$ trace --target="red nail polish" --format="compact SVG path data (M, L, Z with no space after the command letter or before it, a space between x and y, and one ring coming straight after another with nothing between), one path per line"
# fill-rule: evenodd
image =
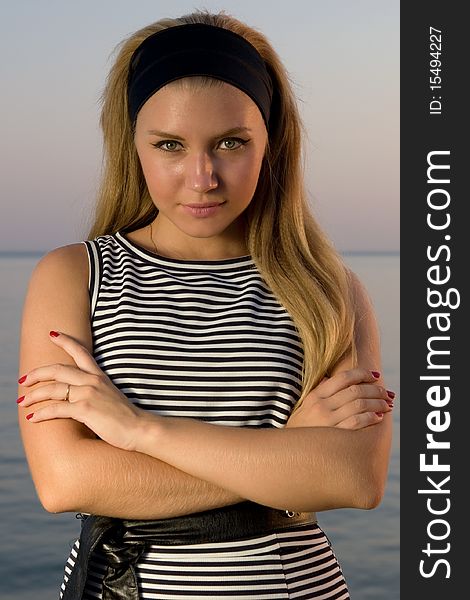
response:
M376 379L380 378L380 372L375 371L371 371L372 375L376 378L378 378Z
M380 418L384 417L383 416L383 413L379 412L377 412L376 415Z
M21 377L18 381L19 384L25 383L24 382L26 379L27 375L25 375Z
M31 413L27 415L26 414L26 419L28 419L28 420L32 418L34 414L35 413Z
M59 335L59 333L57 331L51 330L49 333L50 336L53 337L58 337Z
M16 402L17 402L17 404L21 403L24 399L25 397L24 395L20 397L19 397Z
M393 400L394 399L396 394L392 391L387 390L387 394L389 398Z

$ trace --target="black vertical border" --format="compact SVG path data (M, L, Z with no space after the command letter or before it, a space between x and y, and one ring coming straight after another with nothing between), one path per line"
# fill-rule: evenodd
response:
M470 432L469 410L470 396L470 316L468 312L468 280L470 276L469 228L467 179L470 163L466 142L470 132L465 89L469 82L468 22L464 18L463 3L428 0L400 3L400 49L401 223L401 357L401 432L400 573L401 600L463 598L469 595L465 565L468 522L464 509L469 503L467 492ZM442 90L430 90L431 65L430 26L441 31L441 66ZM450 449L426 449L431 425L450 417L450 425L440 433L434 433L434 440L450 443ZM450 179L449 183L428 182L428 152L449 151L449 155L434 155L433 162L450 165L450 170L434 170L435 179ZM428 402L428 389L437 385L442 398L447 385L451 396L448 403L436 408ZM428 289L437 290L453 304L460 302L458 307L429 307ZM425 472L420 466L420 454L426 454L426 463L432 463L434 453L439 464L449 464L450 471ZM448 336L450 340L434 339L430 347L450 352L433 357L433 363L450 368L429 369L429 341L432 336ZM428 195L432 189L441 190L432 194L431 203L445 202L448 193L450 199L449 207L439 210L430 207ZM450 325L448 331L439 331L436 318L428 321L430 313L442 313L441 326ZM430 114L430 103L433 99L442 101L441 114ZM435 224L443 224L450 217L449 226L442 230L432 229L427 222L429 213ZM450 381L420 379L426 376L447 375ZM442 280L450 274L448 283L430 283L429 276ZM437 487L449 493L437 493ZM435 293L432 301L440 302ZM431 266L439 266L429 273ZM444 511L439 515L430 511ZM435 490L422 493L417 490Z

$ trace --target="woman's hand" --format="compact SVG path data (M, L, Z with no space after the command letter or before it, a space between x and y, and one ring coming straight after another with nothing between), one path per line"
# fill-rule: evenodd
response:
M325 378L312 390L307 395L298 409L294 411L287 422L286 427L311 427L316 426L335 427L356 430L381 422L384 414L391 411L395 394L376 384L378 374L361 368L356 368L336 373L330 378Z
M57 364L42 366L32 370L18 381L24 386L28 386L45 381L53 382L34 389L16 402L23 407L28 407L45 400L58 400L25 416L33 423L59 418L72 418L84 424L102 439L112 445L125 450L135 450L139 434L144 421L158 418L134 406L99 367L89 351L73 338L63 333L51 332L50 339L74 359L76 366Z

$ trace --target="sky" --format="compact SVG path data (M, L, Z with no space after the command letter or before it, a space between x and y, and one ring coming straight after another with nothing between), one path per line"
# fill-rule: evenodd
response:
M287 68L306 129L305 175L311 209L339 251L399 251L399 0L292 0L288 2L241 0L192 2L184 0L49 0L0 1L1 96L0 191L0 251L45 251L86 239L101 166L101 136L99 128L99 100L117 43L138 29L163 17L176 17L200 8L216 11L223 10L265 33Z

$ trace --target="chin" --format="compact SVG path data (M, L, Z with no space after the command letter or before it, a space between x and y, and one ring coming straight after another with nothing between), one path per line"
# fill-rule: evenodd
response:
M181 228L181 231L187 235L195 238L206 239L212 238L221 235L226 230L229 225L219 227L210 227L208 226L204 227L198 226L200 227L185 228Z
M189 215L183 219L179 218L172 222L179 228L187 234L198 236L210 236L219 234L225 231L229 227L233 226L237 218L236 216L232 218L227 215L219 215L200 218Z

